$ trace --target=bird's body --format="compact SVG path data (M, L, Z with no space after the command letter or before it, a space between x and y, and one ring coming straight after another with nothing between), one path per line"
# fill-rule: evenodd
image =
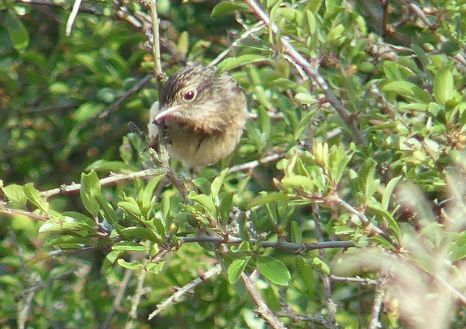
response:
M166 126L169 141L168 150L170 156L181 161L184 165L190 169L212 165L229 155L238 143L242 134L248 115L245 96L242 90L231 76L227 74L217 74L214 67L206 67L195 65L184 68L171 77L164 86L160 101L152 106L149 127L149 134L151 139L156 138L157 130L156 123L163 120Z

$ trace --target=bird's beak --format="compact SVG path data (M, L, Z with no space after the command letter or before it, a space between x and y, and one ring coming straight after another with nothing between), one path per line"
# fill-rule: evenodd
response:
M179 105L177 105L164 109L156 115L153 120L153 123L157 124L159 121L159 120L164 118L177 111L180 107Z

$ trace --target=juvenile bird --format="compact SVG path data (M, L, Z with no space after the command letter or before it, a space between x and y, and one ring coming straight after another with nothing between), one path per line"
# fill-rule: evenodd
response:
M188 169L192 169L212 165L231 154L238 143L242 134L248 115L245 95L235 80L228 74L218 74L213 67L206 67L199 65L193 65L182 69L168 79L163 88L160 100L151 107L149 134L153 146L157 145L158 141L157 135L158 131L156 124L162 120L165 122L169 140L168 151L170 157L180 160Z

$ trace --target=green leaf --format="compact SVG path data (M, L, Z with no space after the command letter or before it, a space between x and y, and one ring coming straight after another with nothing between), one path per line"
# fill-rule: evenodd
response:
M93 230L93 227L92 227L86 223L81 221L77 221L74 217L64 217L62 218L54 218L47 221L42 224L39 230L40 233L51 232L61 232L64 230L78 231L81 230Z
M72 116L75 121L80 122L86 122L91 118L95 117L105 109L104 105L96 103L93 103L87 102L82 104L74 111Z
M353 155L353 154L343 148L344 147L333 145L330 150L328 161L330 168L330 172L332 180L335 186L339 183L347 166Z
M239 10L242 11L249 11L249 6L243 3L224 1L226 2L221 2L216 5L213 9L211 13L211 18L216 18L224 15L233 13Z
M383 86L382 91L395 93L399 95L409 101L417 102L422 103L429 103L431 99L430 95L424 90L412 83L407 81L395 81L387 84Z
M160 175L156 177L155 177L149 182L144 190L143 196L142 199L142 208L146 208L149 204L154 202L154 191L160 181L165 175Z
M29 36L28 32L26 28L22 22L16 14L14 10L10 9L5 13L4 17L9 37L13 44L13 47L19 52L21 52L28 47L29 43Z
M389 61L385 61L383 65L383 70L384 72L386 77L391 81L401 81L413 75L413 72L395 62Z
M228 280L230 284L233 284L237 282L241 276L241 275L245 269L249 261L250 257L247 257L243 259L237 259L232 262L229 266L227 270L228 276Z
M211 185L211 196L213 200L216 200L218 196L220 190L226 176L228 172L228 169L224 169L213 181Z
M283 193L279 192L274 192L262 195L261 195L252 200L249 204L250 209L254 207L266 204L275 202L276 201L285 200L289 200L289 196Z
M316 112L316 110L312 110L307 113L306 114L300 121L294 132L294 136L293 134L294 139L296 139L300 138L304 130L308 129L310 123L312 119Z
M230 214L232 210L232 204L234 193L232 192L225 192L221 194L220 203L218 210L219 216L223 224L227 224L228 223L230 218Z
M137 203L133 198L128 197L124 199L126 200L118 202L117 206L121 209L125 211L126 213L130 214L135 218L133 219L142 220L141 211L138 204Z
M119 251L129 252L132 251L137 251L148 252L149 250L150 249L146 246L141 245L139 244L126 241L122 242L115 243L112 247L112 250Z
M299 225L296 221L292 221L291 224L291 242L294 243L302 243L302 233L301 229Z
M70 93L70 89L69 85L64 82L58 81L51 83L48 88L50 93L56 95L65 95L69 93Z
M269 256L261 256L258 260L257 264L260 271L267 279L276 284L284 286L287 286L291 276L286 266L281 261L276 259Z
M190 195L189 198L203 206L203 207L207 212L209 217L213 219L215 219L217 214L216 207L211 197L208 196L203 194L199 194L201 195Z
M322 260L317 257L314 257L312 260L312 264L323 273L327 275L330 275L330 270L326 263L322 261Z
M140 227L129 227L120 230L120 234L126 239L140 239L153 241L159 243L161 240L155 235L154 235L152 230L148 228Z
M383 193L382 200L381 204L383 209L388 210L389 201L393 195L393 191L396 186L402 177L403 176L398 176L394 178L390 180L390 181L387 185Z
M55 236L48 238L47 242L49 245L57 247L63 250L79 250L84 248L88 246L93 246L96 244L92 240L84 238L79 236L65 235L61 235L59 236Z
M117 262L118 264L124 268L135 270L141 269L144 266L138 261L128 262L122 259L118 259Z
M102 160L98 160L86 167L87 172L88 171L93 170L103 172L131 172L139 170L136 166L131 166L121 161L112 161Z
M238 67L257 62L262 61L268 61L268 58L262 55L250 54L249 54L238 57L227 58L220 63L219 63L217 67L217 71L221 73L226 72Z
M27 197L25 192L23 186L15 184L11 184L1 188L6 197L11 201L17 203L23 208L25 208L27 203L28 197Z
M371 158L368 158L359 171L357 180L358 182L359 191L362 192L365 200L369 200L376 191L379 186L380 182L379 180L374 178L377 162Z
M442 67L436 74L433 83L433 91L435 98L437 102L443 105L454 97L456 91L455 89L453 75L450 67Z
M28 183L23 187L26 196L31 203L32 203L42 211L48 214L49 212L50 206L48 202L42 199L41 195L40 197L40 192L36 189L34 187L33 183Z
M464 231L459 233L456 237L454 242L451 247L452 255L451 260L454 261L458 261L463 259L466 258L466 231Z
M299 192L312 192L315 185L312 179L306 176L298 175L292 175L294 176L285 177L281 180L281 184L285 187L288 187Z
M258 110L258 117L260 124L262 135L263 140L268 140L271 132L271 119L270 119L268 111L262 107L260 107L256 110Z
M103 211L105 215L105 219L113 226L115 227L117 223L117 216L114 209L113 208L110 203L105 196L101 195L95 195L95 198L99 204Z
M93 227L96 225L95 220L81 213L76 212L72 211L68 211L70 212L66 212L62 213L63 216L73 218L80 222L86 223L88 225L92 227Z
M97 216L100 208L98 202L94 196L101 194L101 189L100 182L96 173L93 170L87 174L83 173L81 176L81 186L80 193L81 199L87 211L93 215L93 218Z

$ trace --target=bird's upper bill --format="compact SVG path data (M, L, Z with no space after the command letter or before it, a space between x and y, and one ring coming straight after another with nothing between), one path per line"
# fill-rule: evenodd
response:
M178 105L177 105L164 109L161 111L154 117L153 122L155 124L157 124L160 120L165 118L171 115L177 111L181 107Z

